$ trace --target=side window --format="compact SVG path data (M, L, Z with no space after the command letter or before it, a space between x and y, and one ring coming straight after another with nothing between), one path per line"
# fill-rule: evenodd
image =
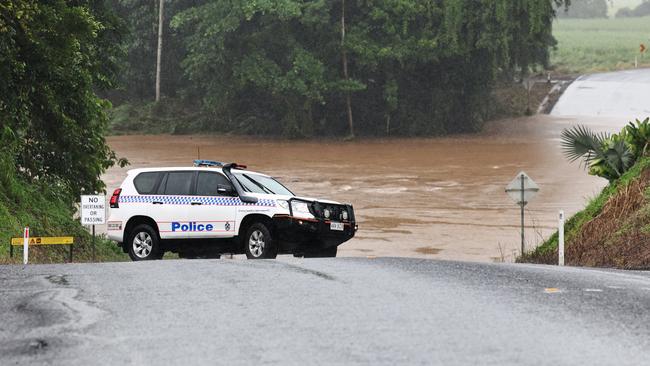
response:
M216 196L220 195L217 189L220 184L225 186L232 187L230 181L223 175L219 173L207 172L199 172L196 193L196 195L203 196Z
M134 180L134 185L136 189L139 194L153 194L156 187L156 184L160 175L160 172L145 172L139 174Z
M167 178L165 184L164 190L162 192L166 195L190 195L191 191L192 178L194 174L193 172L172 171L167 174Z

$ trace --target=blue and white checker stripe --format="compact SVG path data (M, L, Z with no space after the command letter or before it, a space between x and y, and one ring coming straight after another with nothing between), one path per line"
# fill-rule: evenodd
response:
M188 205L194 202L199 202L203 205L232 206L255 206L276 207L275 200L269 199L259 199L257 203L244 203L237 197L200 196L174 196L162 195L158 196L152 195L144 195L140 196L119 196L119 203L144 203L161 202L165 204L178 205Z

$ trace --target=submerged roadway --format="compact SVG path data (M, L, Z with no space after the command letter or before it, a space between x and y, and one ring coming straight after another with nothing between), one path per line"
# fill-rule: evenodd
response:
M0 364L108 365L221 364L263 365L346 364L390 365L401 364L465 365L645 365L650 364L650 273L528 265L465 263L403 258L361 258L305 259L283 258L269 261L221 260L170 260L141 263L124 263L0 266Z

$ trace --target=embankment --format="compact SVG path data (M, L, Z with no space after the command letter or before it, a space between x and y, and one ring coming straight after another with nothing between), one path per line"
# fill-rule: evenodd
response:
M581 211L568 220L566 224L566 245L565 258L567 265L580 266L605 267L628 269L650 269L650 158L643 158L620 179L610 184ZM520 261L534 263L557 264L558 235L556 233L533 252L521 258Z
M73 219L74 209L55 188L41 182L29 182L23 178L16 175L17 170L11 158L0 153L0 263L17 263L22 262L22 248L19 249L13 259L9 257L9 242L11 237L21 237L23 226L29 226L32 236L75 236L74 257L74 262L92 260L91 241L90 236L77 220ZM54 263L67 261L68 255L68 246L34 247L30 249L30 263ZM96 258L100 261L114 261L127 259L126 255L113 244L105 240L96 240Z

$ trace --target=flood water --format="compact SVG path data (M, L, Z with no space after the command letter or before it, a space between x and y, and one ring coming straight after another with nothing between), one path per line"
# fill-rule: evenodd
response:
M353 204L360 228L356 237L339 248L339 256L405 256L477 261L512 261L520 246L519 209L504 192L505 186L523 169L540 185L540 192L526 209L526 228L527 249L532 249L556 229L558 210L563 209L569 215L576 212L607 183L604 179L589 176L576 164L570 164L563 158L559 145L559 136L562 129L576 123L586 123L600 130L618 130L626 121L600 119L580 120L546 116L491 122L480 135L447 138L379 139L344 142L285 141L229 136L113 136L107 140L118 155L130 159L131 167L110 169L104 177L110 192L120 184L128 169L140 167L167 166L189 166L199 153L201 158L246 164L250 169L267 173L278 178L299 195L332 199Z

